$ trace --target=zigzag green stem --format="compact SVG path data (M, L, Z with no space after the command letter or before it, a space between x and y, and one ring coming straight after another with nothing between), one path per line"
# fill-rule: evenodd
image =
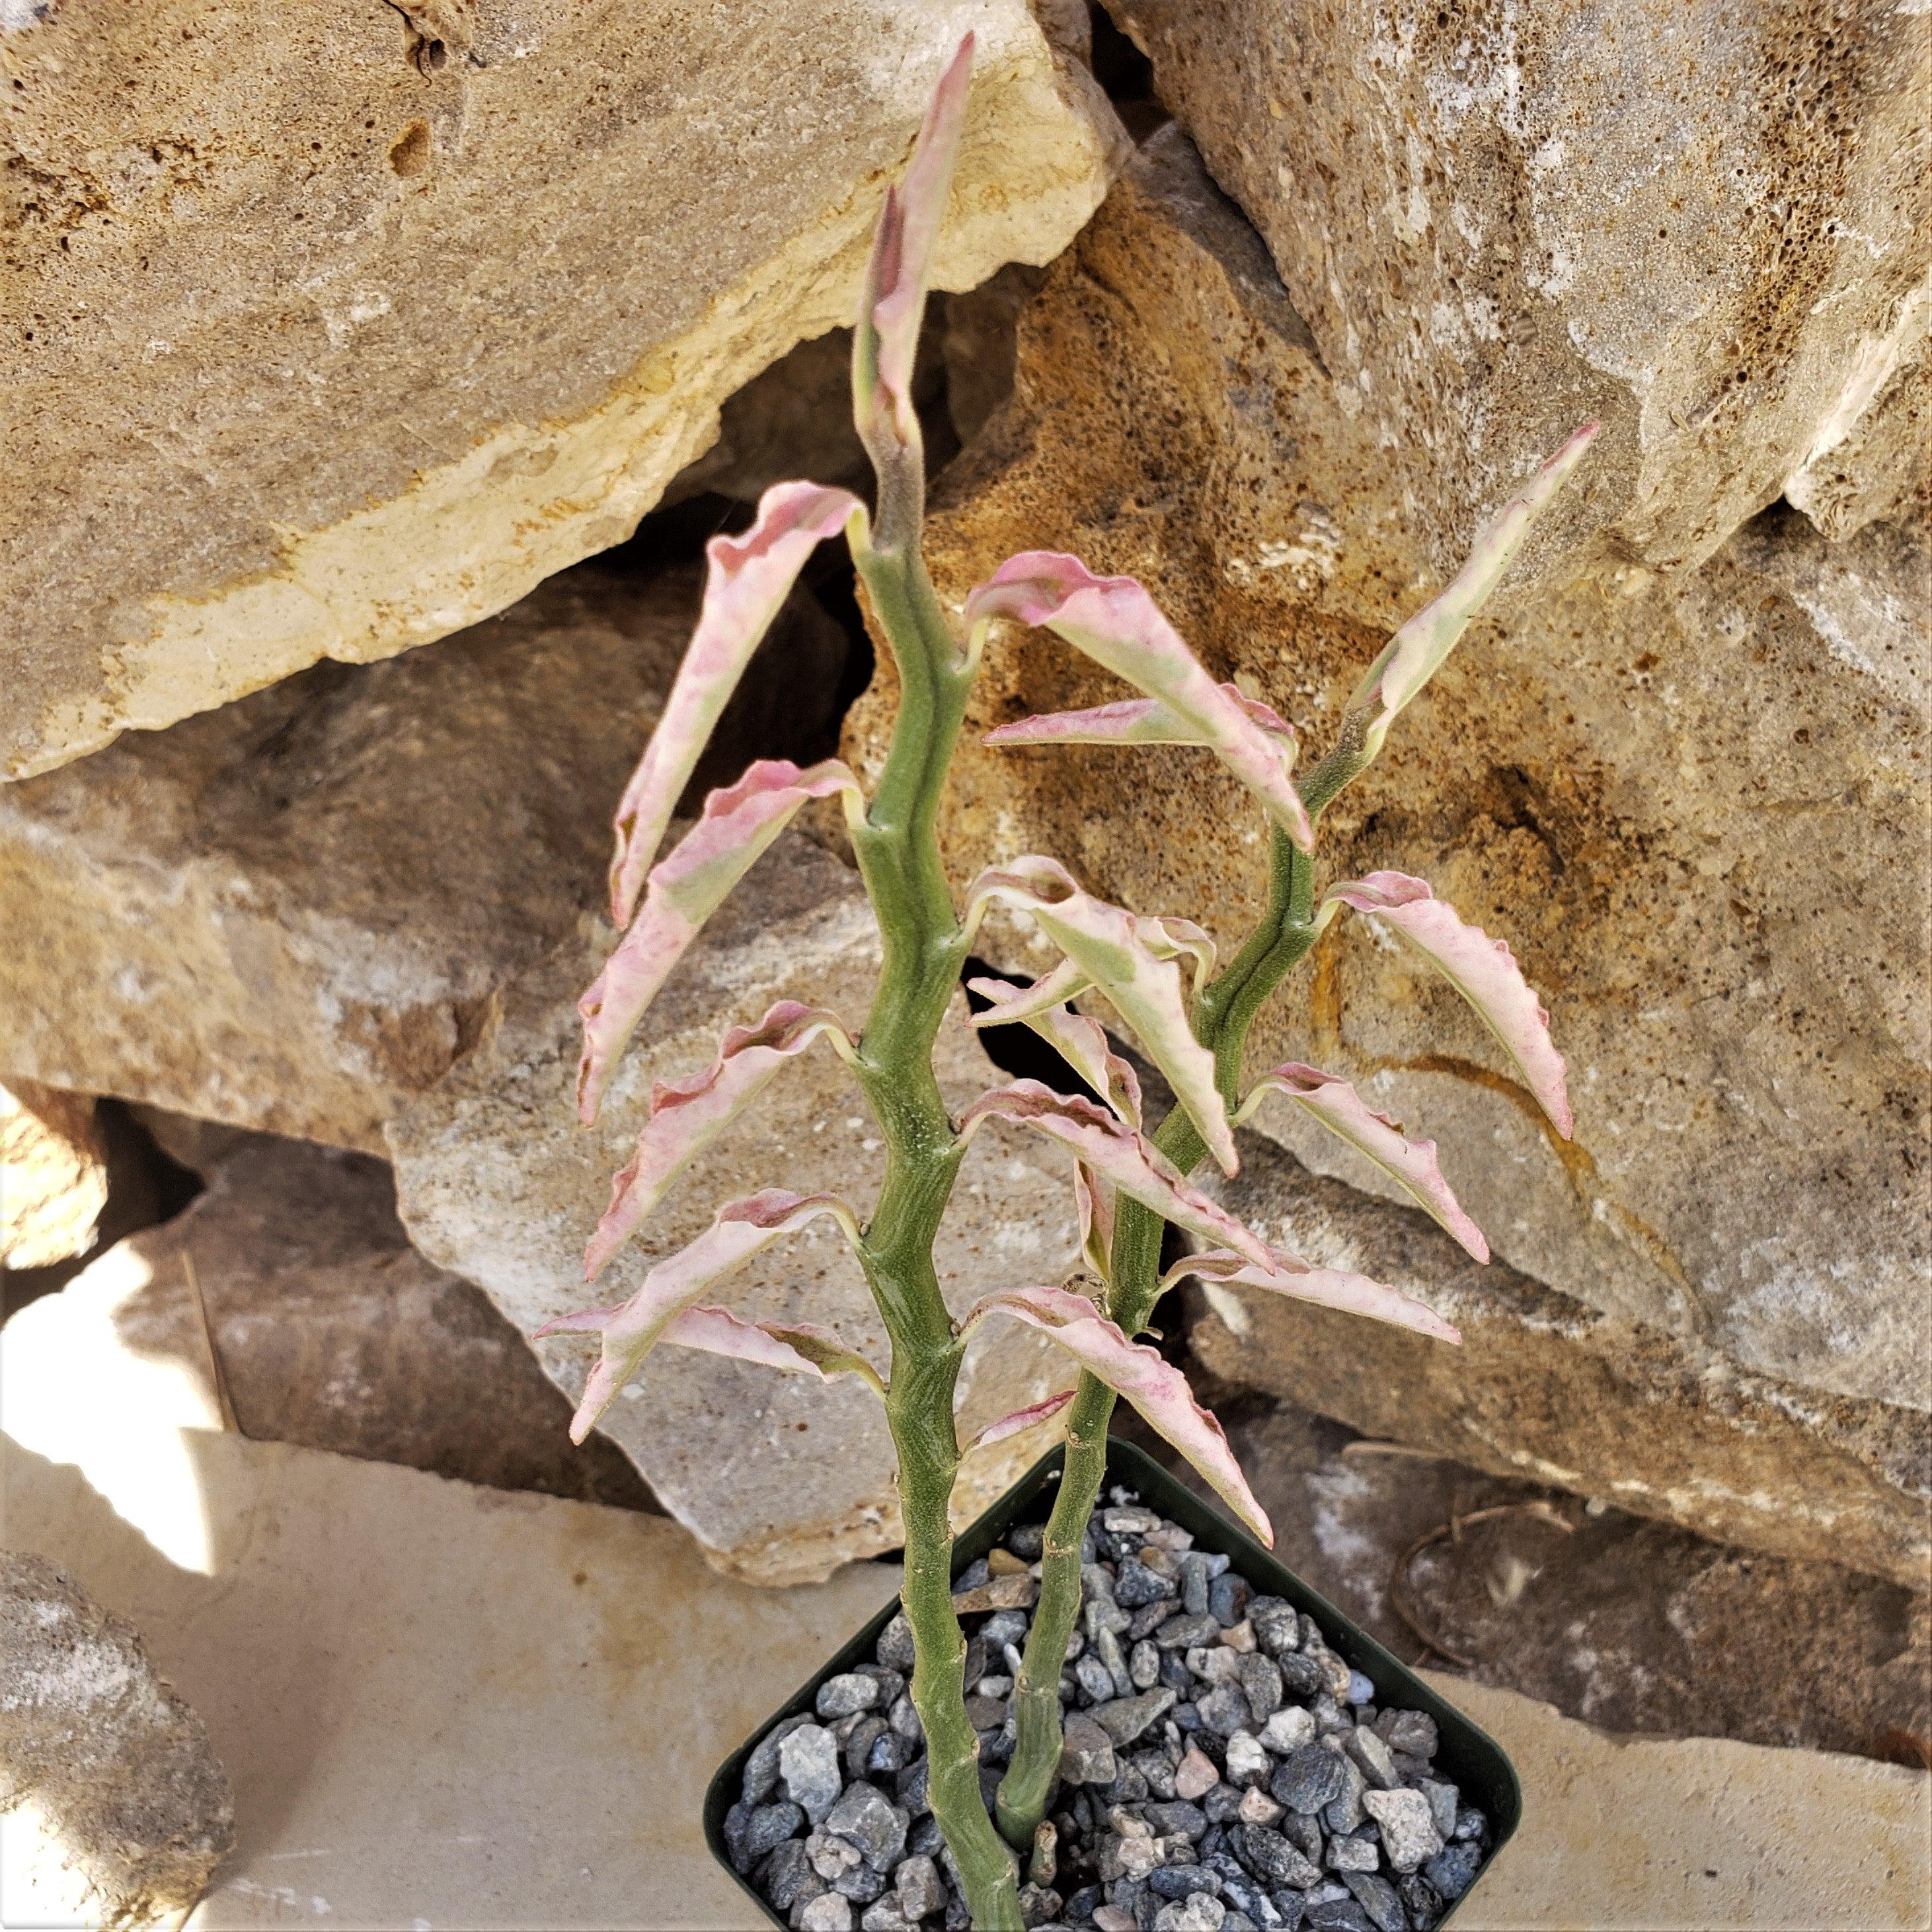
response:
M997 1820L1008 1844L1024 1849L1043 1816L1062 1747L1059 1680L1080 1602L1080 1542L1104 1479L1108 1430L1116 1396L1106 1384L1083 1371L1068 1412L1063 1477L1044 1538L1041 1591L1014 1694L1016 1750L998 1792ZM1231 1109L1235 1103L1247 1033L1259 1008L1306 953L1312 940L1312 864L1277 830L1272 845L1270 908L1239 955L1202 995L1192 1016L1196 1036L1216 1053L1217 1082ZM1107 1311L1130 1337L1144 1330L1157 1298L1163 1220L1149 1208L1124 1199L1117 1210ZM1152 1138L1184 1174L1193 1172L1208 1151L1192 1122L1177 1107L1164 1119Z
M966 948L941 863L934 826L940 791L962 722L970 680L903 518L882 515L880 530L904 532L895 546L856 544L855 561L899 668L901 701L886 766L854 848L882 932L883 960L878 992L860 1042L856 1069L886 1144L886 1172L861 1257L892 1344L886 1413L897 1454L905 1548L904 1604L917 1654L910 1690L926 1736L931 1807L956 1860L975 1928L1022 1932L1015 1864L988 1817L979 1784L978 1742L964 1706L964 1638L951 1602L950 1502L958 1460L952 1406L962 1347L940 1293L931 1256L962 1155L932 1070L933 1046L962 968Z

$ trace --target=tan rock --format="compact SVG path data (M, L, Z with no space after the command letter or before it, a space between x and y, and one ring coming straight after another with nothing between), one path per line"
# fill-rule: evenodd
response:
M1444 13L1427 1L1108 0L1113 14L1150 56L1160 94L1261 232L1347 406L1408 498L1420 557L1440 570L1524 461L1592 416L1606 424L1592 502L1572 514L1613 532L1619 554L1654 565L1695 564L1783 490L1784 478L1860 414L1918 328L1904 310L1932 293L1932 195L1922 164L1924 37L1913 17L1878 6L1841 17L1774 9L1742 16L1718 0L1660 0L1614 10L1487 0Z
M700 580L689 568L651 577L619 559L591 563L550 581L514 609L430 652L368 668L329 667L164 733L141 734L74 767L0 789L0 898L8 907L8 944L0 950L0 1064L68 1088L122 1095L214 1120L377 1150L382 1123L467 1048L494 988L573 930L581 909L602 901L609 809L645 740L689 633ZM815 752L824 744L845 643L830 622L803 598L772 647L785 655L783 685L755 681L700 783L736 776L731 745Z
M443 635L506 608L545 576L626 536L668 481L712 440L721 403L796 343L849 322L873 218L946 56L969 26L981 48L963 162L937 274L945 287L970 287L1010 260L1047 260L1062 248L1102 194L1117 128L1090 78L1054 56L1023 0L852 0L700 19L667 3L344 8L316 0L260 10L218 0L168 0L134 11L34 8L7 35L9 262L0 286L11 357L6 473L34 479L13 506L0 573L10 616L0 771L19 777L229 700L327 657L360 662Z
M1510 940L1552 1012L1578 1113L1574 1145L1548 1135L1472 1018L1357 922L1339 921L1255 1031L1252 1065L1308 1058L1366 1082L1370 1098L1441 1142L1447 1174L1504 1260L1578 1312L1654 1336L1694 1415L1706 1368L1763 1380L1820 1424L1822 1494L1841 1436L1892 1432L1928 1407L1926 1221L1916 1210L1927 1101L1925 532L1893 523L1829 546L1793 513L1755 520L1696 572L1594 567L1571 583L1531 568L1511 610L1475 626L1434 688L1406 714L1384 758L1325 821L1323 878L1393 866L1427 878L1468 917ZM1060 548L1144 579L1210 664L1294 718L1313 755L1386 626L1426 594L1400 480L1346 412L1254 238L1172 134L1152 141L1022 319L1015 401L949 476L931 548L941 592L956 599L1014 550ZM1250 929L1265 886L1259 816L1204 755L1184 750L968 751L957 766L942 832L956 876L1028 850L1063 856L1090 888L1145 912L1196 916L1230 945ZM967 734L1027 713L1102 701L1120 688L1044 634L992 640ZM1700 1522L1703 1424L1685 1421L1648 1492ZM1384 1184L1316 1128L1269 1107L1258 1123L1322 1169L1372 1192ZM890 674L848 721L849 755L877 771ZM980 945L1006 967L1039 969L1048 956L1015 926L990 920ZM1802 1428L1765 1516L1808 1519ZM1498 1453L1531 1450L1531 1430L1498 1395ZM1550 1450L1586 1488L1614 1472Z
M67 1093L15 1076L0 1087L0 1267L19 1270L50 1265L84 1254L92 1243L107 1196L106 1149L91 1096Z
M1932 1553L1925 1486L1932 1438L1924 1410L1905 1403L1854 1400L1750 1371L1708 1345L1555 1290L1498 1260L1480 1268L1418 1210L1376 1202L1248 1136L1240 1177L1218 1191L1264 1235L1307 1256L1365 1272L1426 1300L1462 1331L1460 1347L1270 1294L1204 1285L1206 1312L1190 1332L1193 1348L1217 1376L1293 1400L1377 1438L1425 1447L1478 1468L1554 1485L1748 1547L1875 1572L1924 1591Z
M1922 288L1902 307L1905 321L1916 325L1917 343L1907 353L1886 338L1866 348L1853 364L1846 406L1819 430L1801 467L1785 478L1783 494L1828 537L1836 540L1855 533L1876 520L1915 517L1922 524L1932 513L1932 352L1928 352L1927 331L1932 321L1932 294Z
M474 1286L436 1269L411 1248L394 1213L393 1181L386 1166L366 1156L259 1135L250 1137L210 1172L207 1188L173 1220L128 1237L100 1256L61 1292L34 1301L8 1326L6 1344L50 1383L70 1388L84 1380L100 1395L110 1384L127 1408L186 1426L236 1428L253 1440L284 1442L418 1468L502 1490L527 1490L633 1508L652 1506L638 1474L608 1442L569 1444L568 1402L547 1378L526 1342Z
M700 1071L728 1024L754 1021L781 995L832 1007L857 1024L878 969L876 931L854 873L795 834L787 834L712 922L651 1010L610 1088L596 1129L578 1126L572 1097L581 1031L574 1002L596 970L590 946L568 944L508 988L477 1051L390 1126L401 1213L414 1243L434 1262L477 1282L525 1333L554 1316L628 1296L650 1263L694 1237L722 1204L766 1186L842 1192L867 1210L883 1175L884 1154L857 1089L828 1049L788 1066L724 1142L693 1166L642 1234L588 1290L580 1256L635 1135L653 1082ZM761 1583L824 1577L840 1563L895 1546L900 1539L890 1436L877 1398L850 1378L830 1384L669 1347L656 1352L602 1424L721 1568ZM1077 1258L1070 1172L1010 1130L982 1132L969 1150L935 1256L941 1286L956 1314L993 1287L1060 1281ZM742 1312L830 1325L884 1367L884 1331L856 1264L830 1224L817 1223L732 1277L719 1298ZM1003 1322L987 1324L970 1343L958 1386L962 1435L1071 1384L1064 1358L1033 1332ZM955 1494L956 1514L970 1520L1042 1451L1037 1430L970 1456ZM956 1112L1000 1078L963 1026L944 1035L940 1084ZM536 1345L547 1370L575 1400L596 1344L568 1335Z
M71 1575L42 1556L0 1552L0 1810L26 1807L49 1867L62 1870L57 1883L98 1925L147 1924L191 1909L235 1842L234 1809L228 1779L200 1719L159 1673L134 1624L98 1604Z
M1617 1737L1558 1715L1546 1703L1427 1672L1436 1688L1494 1736L1514 1762L1525 1790L1524 1820L1457 1916L1478 1932L1544 1932L1583 1922L1610 1932L1672 1927L1809 1932L1820 1926L1857 1926L1880 1932L1916 1932L1932 1903L1932 1779L1926 1773L1824 1752L1785 1750L1703 1738L1652 1741Z

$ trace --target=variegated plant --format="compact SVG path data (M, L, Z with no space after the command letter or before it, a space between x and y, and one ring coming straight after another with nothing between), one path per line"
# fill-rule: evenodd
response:
M808 799L839 796L884 942L878 993L862 1026L790 1000L726 1034L710 1068L659 1086L586 1257L593 1279L701 1154L794 1058L821 1039L848 1064L889 1152L885 1180L869 1214L839 1197L770 1190L724 1206L697 1240L653 1265L628 1301L548 1324L602 1338L572 1433L580 1440L654 1346L671 1343L809 1374L857 1376L880 1393L898 1454L906 1558L903 1600L917 1648L911 1692L928 1742L930 1796L978 1927L1019 1928L1016 1857L1033 1842L1060 1760L1060 1673L1080 1598L1079 1540L1101 1480L1112 1404L1124 1395L1264 1539L1271 1533L1215 1421L1142 1334L1160 1293L1184 1273L1310 1300L1455 1341L1452 1328L1394 1288L1273 1249L1188 1180L1204 1160L1236 1171L1235 1126L1269 1094L1292 1101L1377 1165L1480 1260L1487 1246L1442 1178L1432 1142L1411 1139L1337 1075L1290 1063L1240 1088L1243 1047L1257 1011L1343 907L1378 920L1450 980L1484 1018L1560 1132L1570 1132L1562 1060L1508 946L1463 922L1420 880L1386 871L1315 892L1312 854L1322 809L1377 754L1391 723L1439 666L1594 433L1580 430L1482 533L1462 574L1388 643L1349 702L1327 756L1294 783L1294 733L1272 710L1213 680L1134 579L1096 578L1072 556L1029 552L1006 562L967 600L962 637L935 596L921 559L925 460L910 387L929 263L961 134L973 45L968 38L939 86L902 186L887 193L854 337L855 414L878 476L876 514L848 492L796 482L771 488L742 537L715 538L698 627L656 730L617 811L610 912L623 936L584 1000L580 1111L594 1119L610 1069L638 1020L707 917ZM992 744L1187 744L1210 751L1250 790L1272 824L1271 894L1266 916L1224 969L1199 926L1096 900L1053 859L1024 856L983 873L957 903L942 867L935 820L988 627L999 620L1046 626L1142 695L1000 728ZM951 1604L948 1505L958 1462L954 1387L968 1334L993 1318L1024 1322L1066 1351L1075 1385L982 1432L987 1440L1059 1417L1067 1460L1042 1561L1041 1594L1015 1698L1018 1738L993 1819L983 1804L962 1678L965 1645ZM887 759L870 797L844 764L762 761L706 800L697 824L662 860L656 855L710 734L814 544L842 530L898 674L900 703ZM1017 1123L1066 1149L1092 1294L1053 1284L996 1286L958 1322L942 1300L932 1252L965 1148L981 1124ZM933 1049L980 921L995 901L1027 914L1062 959L1030 988L980 982L993 1002L976 1023L1024 1022L1048 1040L1099 1100L1016 1080L950 1117L934 1074ZM819 1216L840 1226L875 1297L892 1352L886 1373L819 1327L746 1321L709 1301L730 1270ZM1150 1128L1134 1070L1071 1001L1088 994L1105 1003L1167 1078L1178 1104ZM1168 1275L1158 1268L1162 1226L1172 1221L1202 1247Z

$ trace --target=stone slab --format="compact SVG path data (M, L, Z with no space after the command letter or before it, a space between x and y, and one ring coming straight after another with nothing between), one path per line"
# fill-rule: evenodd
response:
M1666 567L1696 563L1776 496L1814 452L1844 441L1894 373L1919 354L1932 302L1932 196L1924 167L1923 29L1898 9L1737 10L1720 0L1643 0L1623 8L1480 0L1450 10L1408 0L1109 0L1110 12L1150 56L1159 93L1263 237L1346 407L1368 429L1447 567L1498 483L1584 419L1605 423L1593 515L1624 557Z
M703 1846L701 1794L715 1766L897 1587L896 1570L856 1564L827 1585L776 1593L725 1582L704 1566L685 1534L662 1518L476 1487L404 1468L135 1418L117 1432L95 1416L95 1441L5 1448L9 1540L56 1559L142 1631L162 1672L200 1713L235 1787L236 1850L189 1924L208 1932L310 1926L418 1932L424 1928L742 1928L743 1898ZM6 1922L54 1924L30 1894ZM137 1457L152 1465L132 1496L124 1480Z
M842 1061L820 1046L787 1066L728 1136L693 1164L653 1217L589 1288L581 1254L631 1149L653 1082L700 1072L728 1024L753 1023L780 996L831 1007L856 1028L869 1005L878 967L878 932L855 873L795 832L785 834L710 922L650 1010L610 1084L596 1127L579 1126L573 1096L582 1029L574 1006L609 938L568 943L504 990L476 1052L391 1125L400 1214L416 1245L438 1264L478 1283L526 1334L554 1316L628 1298L651 1262L692 1240L721 1205L769 1186L843 1193L868 1214L884 1173L884 1148ZM897 1546L899 1532L890 1436L878 1399L853 1378L829 1384L673 1347L656 1351L601 1424L714 1558L738 1574L773 1583L824 1576L838 1563ZM942 1291L956 1316L993 1288L1060 1282L1078 1262L1070 1166L1018 1131L996 1124L974 1138L934 1256ZM718 1300L742 1312L830 1326L884 1370L887 1340L864 1280L836 1229L820 1221L721 1283ZM1072 1384L1064 1356L1034 1330L988 1322L969 1342L958 1388L962 1435ZM1041 1452L1036 1429L974 1453L963 1467L955 1510L973 1516ZM963 1024L963 995L941 1037L940 1084L956 1114L1001 1078ZM536 1345L547 1370L575 1401L596 1352L595 1339L566 1334Z
M1526 1792L1524 1820L1456 1918L1457 1932L1545 1932L1586 1926L1593 1932L1816 1932L1822 1927L1860 1928L1860 1932L1917 1932L1932 1916L1932 1774L1828 1753L1782 1750L1712 1738L1630 1739L1598 1731L1516 1694L1427 1672L1436 1687L1497 1739L1514 1762Z
M74 766L0 789L0 898L8 906L8 943L0 951L0 1066L82 1091L113 1094L208 1119L381 1152L381 1124L471 1045L491 990L574 929L581 909L600 902L609 851L608 812L656 720L698 608L700 572L622 559L599 560L552 579L514 608L428 651L368 667L326 666L167 731L143 733ZM832 713L844 634L804 597L771 641L789 667L782 703L751 691L723 745L742 754L718 782L752 755L817 752Z
M963 159L937 268L942 286L970 288L1012 259L1043 262L1060 251L1103 194L1118 130L1090 77L1052 50L1023 0L802 0L788 7L694 11L676 0L412 0L405 6L160 0L143 8L14 8L4 26L10 88L4 226L16 240L0 284L9 382L6 473L33 478L0 530L0 597L8 610L0 773L20 777L231 700L326 658L365 662L445 635L511 604L545 576L626 538L670 479L714 439L721 404L796 343L850 322L874 218L946 58L969 28L980 49Z
M1190 1331L1192 1347L1222 1378L1289 1398L1373 1436L1430 1448L1477 1468L1546 1483L1688 1526L1721 1542L1870 1570L1922 1592L1932 1576L1932 1425L1922 1410L1898 1403L1852 1403L1753 1372L1648 1324L1601 1311L1498 1260L1479 1267L1420 1211L1371 1200L1344 1183L1315 1174L1256 1135L1244 1136L1241 1175L1212 1189L1267 1238L1312 1258L1360 1270L1420 1298L1459 1327L1460 1347L1281 1297L1204 1284L1204 1312Z

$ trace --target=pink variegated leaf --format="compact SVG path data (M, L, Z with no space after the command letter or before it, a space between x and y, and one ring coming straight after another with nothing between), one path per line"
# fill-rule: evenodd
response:
M1465 922L1449 904L1436 898L1426 882L1394 871L1382 871L1332 886L1324 897L1322 923L1342 904L1379 919L1446 978L1485 1022L1516 1067L1529 1090L1564 1139L1571 1137L1574 1124L1566 1092L1566 1064L1551 1040L1548 1014L1524 979L1507 943Z
M982 1299L965 1317L963 1330L995 1313L1020 1321L1048 1335L1087 1370L1129 1401L1150 1425L1186 1458L1263 1541L1272 1546L1273 1534L1268 1517L1249 1488L1216 1419L1196 1402L1185 1376L1150 1346L1130 1341L1116 1324L1101 1316L1094 1304L1072 1292L1051 1286L998 1292Z
M1096 578L1078 559L1060 553L1033 552L1016 555L969 596L965 614L976 638L993 618L1006 618L1048 628L1157 702L1198 743L1211 750L1262 803L1287 836L1303 850L1312 850L1312 832L1305 809L1289 778L1293 740L1257 722L1244 700L1213 680L1137 580L1130 577Z
M920 430L913 400L913 374L934 250L949 195L964 124L975 38L970 32L962 40L932 96L903 181L889 190L875 233L857 318L854 368L856 413L862 434L869 443L883 433L908 449L919 446Z
M820 1216L833 1216L854 1244L860 1238L856 1218L845 1202L830 1195L804 1196L770 1189L720 1209L710 1226L683 1248L653 1264L632 1298L619 1306L558 1318L533 1331L532 1340L562 1332L592 1330L602 1336L602 1354L591 1372L569 1433L579 1443L634 1374L674 1316L698 1303L712 1284L778 1240Z
M1158 745L1202 746L1208 742L1197 727L1156 699L1118 700L1076 712L1034 716L997 728L986 734L982 742L989 748L1034 744ZM1223 682L1218 688L1264 732L1280 741L1286 765L1292 770L1296 748L1293 727L1266 704L1249 698L1232 682Z
M1132 1126L1141 1126L1142 1097L1138 1077L1130 1064L1112 1051L1105 1032L1097 1022L1058 1004L1040 1013L1027 1013L1023 1022L1051 1044L1072 1069ZM991 1000L1012 990L1006 982L983 977L968 982L969 989Z
M1276 1252L1272 1267L1257 1267L1237 1254L1212 1250L1182 1258L1162 1279L1162 1292L1190 1275L1216 1282L1256 1287L1402 1327L1455 1344L1461 1341L1460 1332L1421 1302L1358 1273L1314 1265L1297 1256Z
M685 787L754 651L778 613L812 549L865 511L850 492L802 482L775 484L764 494L753 526L739 536L716 536L706 544L707 578L699 619L658 722L619 805L615 820L616 847L610 878L611 920L621 931L631 920L643 883Z
M686 1309L664 1327L658 1338L659 1343L675 1345L790 1372L808 1373L827 1381L841 1374L856 1375L883 1396L883 1382L869 1361L847 1346L833 1332L816 1325L746 1321L721 1306L700 1306Z
M959 1445L962 1457L974 1450L1018 1436L1060 1413L1072 1400L1076 1391L1068 1388L987 1424Z
M587 1124L594 1121L610 1069L641 1016L706 921L808 799L844 794L849 816L864 803L856 780L843 764L831 759L803 770L787 760L755 762L735 784L710 794L698 824L649 875L644 905L595 981L578 1003L585 1032L577 1087L580 1116Z
M1082 1254L1088 1266L1101 1281L1112 1283L1112 1253L1115 1222L1115 1195L1112 1185L1092 1173L1084 1163L1076 1160L1075 1166L1075 1190Z
M996 898L1028 913L1041 930L1132 1027L1226 1174L1235 1173L1239 1162L1226 1106L1216 1082L1215 1056L1194 1036L1188 1016L1175 930L1186 922L1146 920L1084 892L1063 866L1051 859L1029 856L980 874L969 896L967 924L970 930L987 903Z
M1028 986L1016 986L1006 982L985 980L975 982L975 988L993 1003L985 1011L973 1015L970 1024L976 1028L1012 1024L1028 1024L1038 1017L1060 1006L1089 988L1091 980L1071 959L1063 962Z
M1233 1248L1264 1266L1273 1259L1267 1245L1233 1216L1192 1187L1154 1144L1105 1107L1084 1097L1059 1095L1036 1081L1022 1080L984 1095L962 1116L960 1131L968 1138L983 1120L994 1118L1028 1127L1070 1148L1088 1171L1088 1182L1106 1183L1211 1244Z
M1400 1124L1386 1114L1370 1108L1348 1081L1303 1064L1288 1062L1258 1077L1235 1115L1237 1124L1247 1118L1268 1093L1278 1093L1298 1105L1388 1174L1479 1262L1488 1262L1490 1250L1481 1231L1460 1206L1439 1168L1433 1141L1407 1139Z
M653 1088L650 1114L640 1132L632 1160L614 1179L610 1202L586 1252L586 1278L592 1279L658 1205L684 1171L728 1129L787 1061L823 1034L849 1060L854 1050L850 1034L836 1015L794 1000L776 1003L755 1026L733 1028L723 1037L716 1059L706 1071L685 1081L658 1083Z
M1594 440L1600 425L1592 422L1578 430L1540 468L1527 487L1478 532L1464 567L1438 596L1400 628L1372 664L1351 701L1351 712L1372 710L1361 741L1364 762L1378 754L1393 720L1424 688L1450 655L1470 621L1496 588L1536 520Z

